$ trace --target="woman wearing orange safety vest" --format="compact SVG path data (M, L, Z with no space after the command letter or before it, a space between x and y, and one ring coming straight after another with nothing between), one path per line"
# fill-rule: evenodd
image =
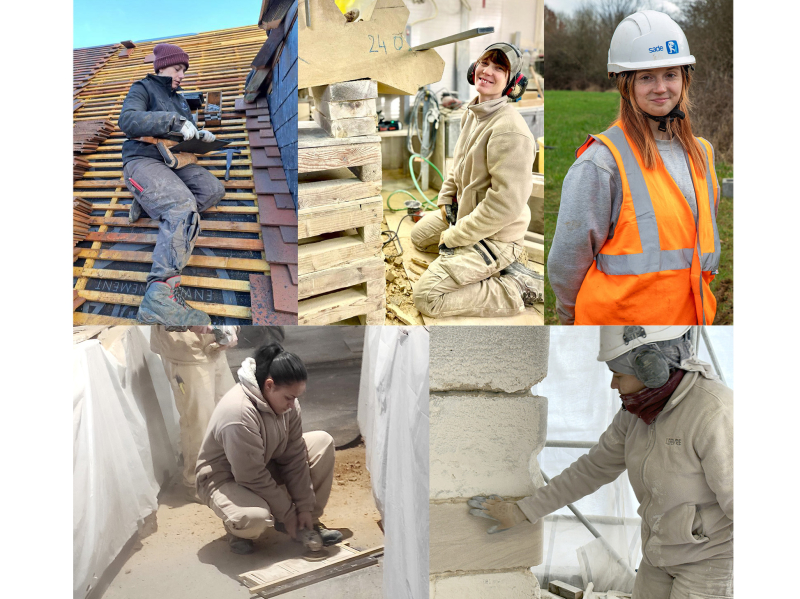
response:
M647 10L628 15L618 26L611 41L608 58L609 76L615 76L621 98L618 118L605 133L590 135L577 152L577 159L564 180L558 222L548 261L548 275L557 300L557 312L562 324L660 324L665 325L712 324L717 306L709 286L719 266L720 246L716 217L719 189L714 167L714 153L710 142L693 136L688 112L691 106L688 94L695 62L681 28L665 13Z

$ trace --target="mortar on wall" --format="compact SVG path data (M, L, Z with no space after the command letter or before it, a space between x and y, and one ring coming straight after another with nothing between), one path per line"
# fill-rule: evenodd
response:
M505 531L491 535L486 533L493 521L471 516L466 502L473 495L499 494L508 500L515 500L530 494L542 481L536 458L546 440L547 398L532 395L531 387L546 377L550 330L546 327L436 327L431 330L430 363L430 498L430 552L431 598L490 599L505 597L536 598L540 596L539 585L529 568L542 562L542 523L525 522Z

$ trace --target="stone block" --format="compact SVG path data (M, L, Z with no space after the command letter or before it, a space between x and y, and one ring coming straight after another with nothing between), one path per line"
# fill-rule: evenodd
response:
M497 573L478 573L439 577L432 577L430 587L430 599L540 599L540 588L537 578L528 570Z
M543 523L541 518L536 524L526 521L500 533L488 534L487 529L494 525L495 521L470 515L468 505L463 501L452 503L430 504L430 575L468 571L506 570L516 568L529 568L542 563Z
M733 178L724 178L721 182L721 193L722 197L733 198Z
M549 351L549 327L501 326L494 327L478 326L458 327L433 327L430 333L430 391L478 390L500 392L517 392L529 389L546 377Z
M538 462L531 458L541 452L546 441L547 398L529 395L509 395L475 392L432 395L430 402L430 495L432 499L455 498L486 494L494 494L510 497L522 497L531 494L535 487L533 479L539 479Z

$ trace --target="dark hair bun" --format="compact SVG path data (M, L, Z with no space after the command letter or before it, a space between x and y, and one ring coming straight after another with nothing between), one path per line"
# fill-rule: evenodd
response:
M287 385L306 381L308 377L306 369L301 359L294 354L285 351L280 344L273 342L258 349L253 357L256 363L256 379L260 389L262 389L266 380L270 377L277 386Z

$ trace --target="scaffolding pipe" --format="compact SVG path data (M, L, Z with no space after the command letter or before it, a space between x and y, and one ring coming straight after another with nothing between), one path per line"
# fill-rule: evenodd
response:
M720 378L721 382L727 386L727 383L715 352L712 345L710 337L704 325L701 329L701 333L705 344L708 350L713 366Z
M606 540L602 536L599 532L573 504L567 504L566 507L569 508L578 519L589 531L593 536L601 541L609 553L617 562L621 566L625 569L628 574L635 578L636 573ZM545 482L549 484L551 479L542 471L540 471Z
M591 448L598 443L595 441L582 441L560 440L547 440L544 447L587 449Z

